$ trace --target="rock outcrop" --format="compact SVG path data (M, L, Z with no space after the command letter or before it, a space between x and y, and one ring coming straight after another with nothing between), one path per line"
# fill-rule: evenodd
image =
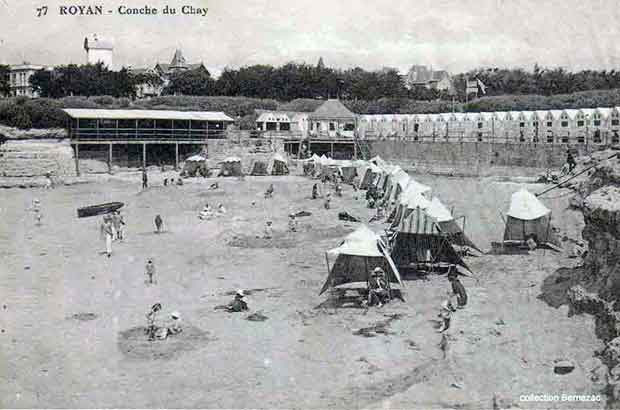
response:
M0 146L0 177L11 178L37 177L44 176L49 172L58 177L75 175L75 167L73 150L68 141L44 140L10 140Z
M596 335L606 343L606 348L597 354L610 370L608 380L608 402L612 407L620 405L620 158L608 158L616 152L608 150L593 154L592 163L599 161L597 165L571 184L576 191L576 197L570 204L581 209L584 217L585 227L582 233L584 239L588 244L588 252L581 267L574 270L574 279L580 284L571 286L567 293L572 314L587 313L596 317Z

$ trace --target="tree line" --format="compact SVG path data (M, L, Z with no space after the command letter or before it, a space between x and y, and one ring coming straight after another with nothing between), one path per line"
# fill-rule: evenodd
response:
M206 70L198 69L177 72L171 75L163 89L163 95L228 96L237 96L272 99L284 102L302 98L308 99L333 98L338 97L344 100L357 100L372 101L384 98L398 99L402 98L424 101L442 100L464 102L466 80L479 79L486 87L486 96L537 94L547 96L593 90L604 90L620 88L620 71L588 70L570 72L563 68L545 68L535 65L531 71L518 68L481 68L452 76L453 89L440 91L423 87L407 87L405 80L395 69L386 68L381 70L369 71L361 68L339 69L326 67L320 59L319 64L288 63L278 67L267 65L253 65L236 69L228 68L215 80ZM71 64L37 72L30 80L33 87L42 97L59 98L74 95L88 96L103 95L132 98L136 98L136 86L145 83L163 87L163 79L153 73L134 74L128 70L112 71L100 64L92 65L77 65ZM8 94L8 66L0 66L0 94Z

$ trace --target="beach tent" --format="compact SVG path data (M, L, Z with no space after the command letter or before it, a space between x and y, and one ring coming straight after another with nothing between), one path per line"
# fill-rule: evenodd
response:
M430 187L416 183L403 169L399 169L391 175L386 192L388 200L388 205L391 206L391 202L398 203L403 193L407 190L422 194L430 190Z
M199 173L204 173L205 175L208 173L207 166L207 157L200 155L192 155L186 159L183 167L182 174L189 176L195 176Z
M357 170L356 164L352 161L340 161L339 170L340 168L340 174L342 177L344 183L352 183L358 175Z
M313 154L309 159L305 161L303 166L304 168L304 175L311 176L317 176L319 173L321 166L321 160L319 156L315 154Z
M233 156L234 157L228 157L224 159L221 163L221 167L220 176L242 176L243 174L242 168L241 159Z
M384 161L381 157L377 155L369 160L369 162L370 162L380 167L381 168L385 168L387 164L388 165L386 161Z
M266 161L256 160L255 160L252 165L250 175L255 176L264 176L269 175L268 169L268 165Z
M505 223L504 243L524 243L530 236L534 239L538 245L546 245L556 249L561 247L559 240L552 229L551 220L551 211L543 205L541 201L534 195L525 189L521 189L512 195L510 204Z
M395 180L408 174L399 166L394 166L390 171L386 177L382 188L388 197L391 190L394 184Z
M365 169L362 174L360 182L359 189L367 189L370 187L375 185L377 180L379 176L382 171L376 164L370 163Z
M363 284L367 287L371 272L375 267L380 267L386 272L386 278L391 284L402 285L400 275L385 246L378 235L363 224L357 230L346 236L339 246L327 252L326 257L328 272L328 277L320 292L321 295L330 288L344 285ZM333 265L329 266L331 261Z
M422 265L426 268L432 269L436 266L460 266L471 272L469 268L453 247L447 234L443 233L439 222L424 209L417 207L402 218L396 228L396 232L391 241L391 256L398 267L416 267Z
M286 159L279 153L276 153L271 159L269 164L268 171L269 175L289 175L289 170Z
M437 197L433 197L426 211L431 216L437 220L441 233L446 234L450 242L455 245L468 247L476 250L482 253L482 252L465 233L462 227L458 225L451 212Z
M417 208L423 209L424 210L430 207L430 201L418 191L414 189L408 189L400 196L400 200L394 211L394 215L392 219L392 224L391 228L394 229L401 223L403 219L407 217L411 212Z

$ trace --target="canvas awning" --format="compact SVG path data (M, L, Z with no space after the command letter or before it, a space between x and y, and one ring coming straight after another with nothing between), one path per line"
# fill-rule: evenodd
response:
M523 188L512 195L509 209L507 215L511 217L523 220L532 220L540 218L550 213L551 211L543 205L541 201L533 194L528 191L524 188Z

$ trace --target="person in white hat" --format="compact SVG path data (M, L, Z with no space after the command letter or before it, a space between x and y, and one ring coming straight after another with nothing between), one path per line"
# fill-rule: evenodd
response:
M170 315L171 321L169 325L168 326L168 333L172 335L177 334L182 332L181 316L178 311L173 311Z
M236 291L234 299L228 304L226 308L228 312L239 312L246 311L249 309L247 304L244 299L246 293L241 289Z
M441 333L445 332L450 326L451 315L455 310L452 305L450 299L443 301L441 306L439 316L442 321L441 325L437 331Z
M371 274L371 277L369 282L369 286L368 305L371 306L376 305L380 307L389 299L389 295L388 284L386 279L384 270L380 267L375 267Z

